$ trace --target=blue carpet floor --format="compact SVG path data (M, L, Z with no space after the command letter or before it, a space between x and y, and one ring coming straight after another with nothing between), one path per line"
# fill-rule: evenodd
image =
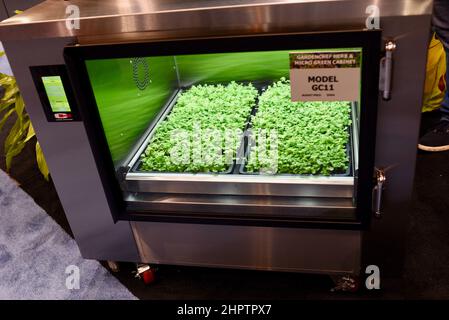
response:
M0 299L137 299L121 283L96 261L83 259L74 240L62 230L60 226L34 202L32 198L23 191L7 174L0 170ZM77 274L79 274L79 282L77 282Z

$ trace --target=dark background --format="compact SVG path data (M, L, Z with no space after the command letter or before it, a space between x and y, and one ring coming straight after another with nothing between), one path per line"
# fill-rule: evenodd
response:
M19 10L23 11L44 1L45 0L0 0L0 21L5 19L11 16L15 15L14 11Z

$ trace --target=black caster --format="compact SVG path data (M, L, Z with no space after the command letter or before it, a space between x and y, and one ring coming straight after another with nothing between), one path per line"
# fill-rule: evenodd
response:
M345 275L343 276L335 277L331 277L334 282L335 286L329 291L334 292L357 292L359 288L360 284L359 278L353 275Z

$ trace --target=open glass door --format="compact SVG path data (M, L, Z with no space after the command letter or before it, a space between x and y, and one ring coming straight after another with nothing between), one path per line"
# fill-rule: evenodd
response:
M83 119L92 145L103 184L116 219L234 224L320 226L357 228L368 220L371 204L380 39L379 31L352 32L246 37L125 44L68 47L65 51L66 60Z

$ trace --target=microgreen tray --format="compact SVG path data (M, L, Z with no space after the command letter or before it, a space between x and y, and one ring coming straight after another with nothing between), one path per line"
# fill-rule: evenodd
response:
M154 174L227 174L238 173L238 170L236 170L236 162L235 160L231 163L226 171L216 172L206 172L208 171L200 172L194 172L164 171L154 171L142 170L142 160L139 158L131 169L131 172L145 173ZM158 125L163 122L176 106L176 99L173 100L175 101L166 108L170 110L159 120ZM258 90L260 95L261 85L257 82L250 82L235 82L238 84L244 85L252 83L254 87ZM150 132L148 141L150 141L152 137L155 133L158 126L157 126ZM228 83L201 83L201 85L209 85L213 84L216 85L220 84L225 85ZM182 92L187 91L194 86L182 87ZM242 129L246 128L249 120L249 116L245 121L244 127ZM236 151L236 156L238 156L238 152L241 147L240 145Z
M239 154L237 158L237 166L236 170L241 174L250 175L256 175L269 174L255 171L247 172L246 163L250 155L251 149L254 145L254 140L249 137L250 131L252 127L252 123L253 117L250 116L250 120L247 125L245 129L245 133L242 139L242 144L239 150ZM346 154L348 161L348 165L346 170L334 171L327 174L318 173L314 174L310 173L311 174L276 173L274 175L281 176L323 176L342 177L351 176L353 166L352 161L353 160L352 155L352 123L351 121L347 128L348 132L348 141L345 148ZM258 110L259 106L258 104L252 109L252 115L255 116ZM353 108L351 108L352 113Z
M246 171L246 159L249 157L252 145L249 141L250 139L247 134L245 134L243 139L241 148L239 149L239 153L236 170L241 174L248 175L263 175L263 173L257 172L250 172ZM346 152L348 159L348 167L346 171L342 172L336 172L329 175L331 177L345 177L352 176L352 167L353 169L352 160L352 124L348 128L349 137L348 142L346 145ZM297 177L306 176L320 176L317 174L295 174L281 173L277 173L276 176L299 176ZM249 123L244 132L247 133L251 130L251 123ZM252 114L255 115L257 111L257 106L253 110Z

